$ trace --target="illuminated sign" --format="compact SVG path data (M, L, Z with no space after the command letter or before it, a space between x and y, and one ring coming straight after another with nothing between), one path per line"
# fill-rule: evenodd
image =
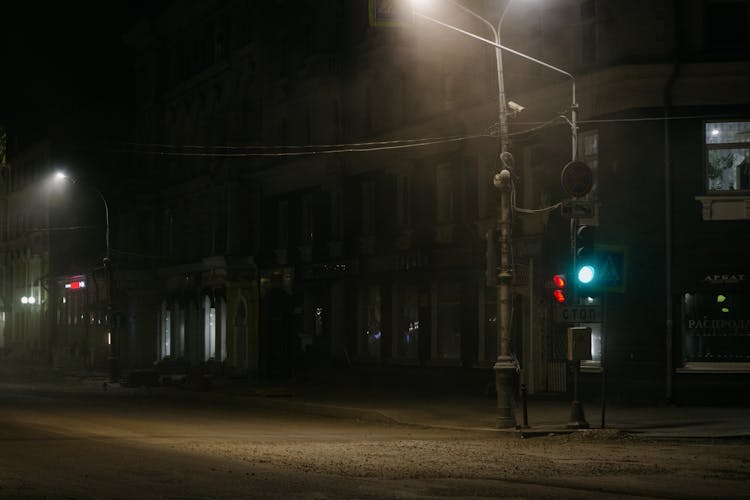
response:
M86 282L83 280L79 281L76 281L68 283L65 283L65 289L69 289L73 290L77 289L81 289L86 287Z

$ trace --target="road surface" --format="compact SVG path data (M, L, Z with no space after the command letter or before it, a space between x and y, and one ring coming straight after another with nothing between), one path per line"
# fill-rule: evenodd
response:
M213 394L200 394L172 388L96 390L0 380L0 498L13 498L431 498L750 498L750 443L741 441L648 441L610 431L603 431L522 439L515 433L445 430L308 415L261 407L251 398L228 398Z

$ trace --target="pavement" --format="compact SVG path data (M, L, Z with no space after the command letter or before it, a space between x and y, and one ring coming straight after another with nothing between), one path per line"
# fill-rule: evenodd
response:
M526 421L521 403L517 402L515 410L516 426L499 430L496 425L496 401L493 397L437 394L391 395L375 392L326 391L322 392L286 393L281 389L263 389L248 393L254 400L255 404L304 413L443 429L483 431L505 433L518 433L525 437L554 434L581 433L594 433L606 429L607 433L636 434L647 438L675 439L679 438L706 439L750 438L750 408L712 407L682 407L672 406L602 407L600 401L581 402L587 428L570 428L572 402L557 398L529 398L526 405Z
M57 390L102 392L105 388L111 393L170 393L177 397L226 398L253 406L307 414L422 427L502 433L517 433L524 437L569 433L595 433L599 432L632 434L655 439L711 439L750 438L750 407L673 406L669 405L636 406L610 405L603 409L600 400L580 401L588 429L570 428L572 402L561 396L530 396L526 404L525 420L522 402L517 400L515 410L516 426L500 430L496 425L496 400L490 395L413 391L403 388L368 388L343 380L329 380L322 384L306 384L280 383L250 384L247 380L213 379L211 384L200 386L186 384L152 387L126 387L118 383L109 384L105 374L68 375L48 374L31 377L34 383L46 383ZM3 382L12 383L13 379L2 375Z

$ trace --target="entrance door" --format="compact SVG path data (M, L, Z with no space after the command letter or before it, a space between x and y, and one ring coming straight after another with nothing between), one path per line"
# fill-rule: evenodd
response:
M240 298L233 322L233 332L235 359L237 369L241 372L246 372L249 368L248 364L247 313L247 308L244 300Z
M272 289L262 298L261 323L261 365L266 376L274 377L287 377L291 375L293 370L293 358L295 350L294 333L292 327L292 320L293 312L291 296L283 290L277 289Z

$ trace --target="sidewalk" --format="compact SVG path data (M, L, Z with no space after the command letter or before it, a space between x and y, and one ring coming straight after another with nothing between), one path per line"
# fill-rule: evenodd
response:
M241 391L216 389L252 399L258 405L311 414L438 428L520 433L527 437L557 433L580 432L567 427L570 415L571 401L530 398L527 404L528 427L523 428L523 413L520 405L515 411L517 428L499 429L495 428L496 402L492 397L431 394L418 394L372 392L348 389L307 390L299 393L279 387L266 387ZM750 408L653 406L655 407L605 407L605 428L614 431L636 434L651 438L750 438ZM601 401L582 401L583 407L589 430L602 429Z
M264 385L251 384L246 380L217 380L208 391L197 391L182 387L154 387L153 394L171 392L172 397L234 398L238 403L301 413L425 427L507 433L520 433L527 437L557 433L588 432L568 428L571 402L560 399L530 397L527 403L528 427L523 428L523 413L519 402L515 412L517 428L497 429L495 425L496 411L494 397L451 393L429 393L399 389L389 391L382 389L370 390L345 381L295 387L288 384ZM632 433L651 438L750 438L750 407L684 407L664 406L607 406L605 410L605 428L612 432ZM102 392L107 376L64 376L44 371L24 374L21 378L38 386L48 385L53 390ZM601 402L583 400L582 405L590 430L602 429ZM139 393L148 390L142 387L128 388L111 383L109 393Z

